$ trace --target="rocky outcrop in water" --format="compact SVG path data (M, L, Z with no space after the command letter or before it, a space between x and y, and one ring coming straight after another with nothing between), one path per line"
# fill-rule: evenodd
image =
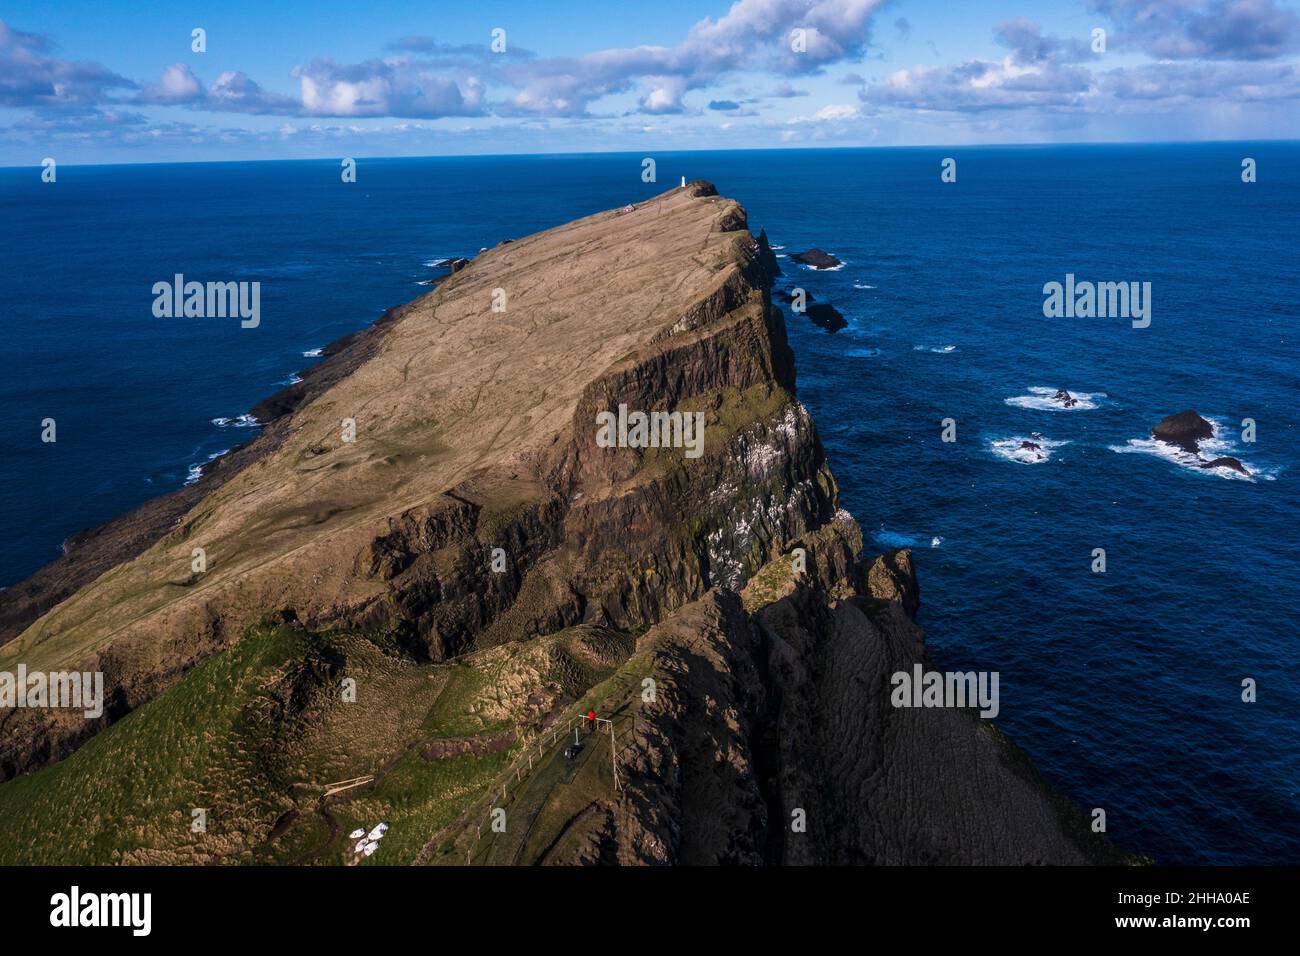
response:
M1239 459L1231 456L1220 456L1208 461L1202 462L1199 466L1204 469L1209 469L1223 467L1229 468L1241 474L1250 477L1251 473L1243 464Z
M818 248L814 248L803 252L794 254L790 257L796 261L809 266L814 269L821 270L833 269L843 264L836 256Z
M1181 448L1193 454L1199 453L1199 442L1214 436L1213 425L1194 410L1187 411L1168 416L1156 425L1152 432L1153 438Z
M845 328L848 324L841 312L829 303L815 303L807 306L806 315L814 324L828 332L833 333Z

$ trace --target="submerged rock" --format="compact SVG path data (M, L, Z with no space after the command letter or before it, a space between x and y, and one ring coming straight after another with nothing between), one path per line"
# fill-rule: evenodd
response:
M848 323L837 309L828 303L817 303L808 306L805 313L810 320L819 327L831 333L836 332L846 327Z
M1252 473L1245 467L1241 461L1234 457L1230 456L1221 456L1212 460L1200 463L1200 467L1204 469L1209 469L1221 467L1226 467L1248 476Z

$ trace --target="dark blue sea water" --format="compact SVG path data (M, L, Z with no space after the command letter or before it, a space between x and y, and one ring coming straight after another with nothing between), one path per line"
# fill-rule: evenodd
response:
M1300 144L1246 144L657 154L659 185L641 183L641 155L361 160L357 184L340 183L338 161L60 168L57 184L41 184L38 169L0 170L0 208L10 243L0 287L0 584L15 582L55 556L64 537L183 483L191 468L253 434L212 420L237 416L313 360L305 354L420 293L431 262L644 197L687 178L710 178L788 253L819 245L846 261L841 271L814 273L783 260L786 280L839 307L850 326L830 335L797 314L788 317L803 399L815 416L848 507L880 547L913 545L920 569L928 641L939 666L1001 673L1001 725L1078 805L1105 808L1113 839L1169 863L1295 862L1300 856L1300 649L1297 644L1300 402L1299 292ZM190 278L262 281L262 325L246 331L234 320L153 318L151 286L179 272ZM1123 318L1044 319L1042 286L1069 273L1090 280L1152 282L1152 326L1136 330ZM1141 441L1161 417L1191 406L1220 423L1223 446L1259 473L1250 482L1204 472L1142 449ZM1032 465L1002 457L995 442L1043 433L1051 458ZM1063 386L1091 397L1073 411L1046 409L1038 392ZM958 182L940 183L940 159L957 158ZM1259 182L1240 182L1242 157L1258 160ZM45 417L57 419L58 443L39 442ZM957 442L940 441L941 419L957 420ZM1256 419L1258 442L1240 441L1242 419ZM1242 679L1257 681L1258 702L1241 702ZM1091 573L1093 548L1106 549L1107 572Z

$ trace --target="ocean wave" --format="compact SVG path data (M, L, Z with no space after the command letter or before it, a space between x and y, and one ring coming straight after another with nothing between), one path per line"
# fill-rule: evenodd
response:
M317 348L302 352L302 356L310 358L321 357L323 354L323 348Z
M235 418L220 417L212 419L211 423L220 427L260 427L262 423L250 414L246 413Z
M1092 393L1069 391L1070 396L1078 403L1068 408L1053 398L1059 390L1051 387L1030 387L1027 395L1017 396L1005 399L1005 404L1026 409L1079 411L1096 409L1107 396L1104 392Z
M868 284L853 282L853 288L863 290L869 290L877 288L876 286Z
M773 244L769 244L769 248L773 250L781 250L786 248L786 245Z
M938 354L945 354L957 351L957 345L930 346L924 345L916 345L913 350Z
M1271 470L1261 468L1240 459L1236 446L1225 437L1230 431L1220 421L1206 416L1213 430L1213 436L1199 442L1200 455L1189 452L1178 446L1161 441L1149 436L1130 440L1124 445L1109 445L1110 450L1119 453L1135 453L1152 455L1198 473L1230 480L1238 480L1251 482L1275 480L1276 474ZM1244 474L1227 465L1210 468L1202 467L1208 462L1220 457L1235 457L1250 474Z
M278 384L286 386L294 385L302 382L302 378L297 373L293 373L286 379L278 383Z
M1050 440L1035 432L1028 437L1016 436L990 441L990 450L997 456L1006 460L1026 464L1040 464L1049 461L1054 450L1070 442Z
M800 263L800 267L809 271L822 272L839 271L843 269L848 263L844 261L840 261L837 265L821 268L804 263Z
M860 348L846 350L844 354L850 357L861 357L865 358L876 357L882 354L880 348L868 347Z
M231 450L227 448L209 455L203 463L196 464L189 466L184 484L189 485L199 480L202 476L203 466L228 453Z

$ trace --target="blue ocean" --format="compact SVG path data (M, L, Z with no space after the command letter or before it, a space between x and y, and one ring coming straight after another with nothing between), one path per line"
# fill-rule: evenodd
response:
M1300 143L655 153L658 183L642 183L642 154L359 160L356 184L341 183L339 161L60 167L56 184L41 183L39 167L0 170L0 209L12 241L0 285L0 585L15 583L58 555L64 538L185 483L204 462L256 434L239 416L315 360L313 351L426 290L435 263L703 177L746 206L753 229L765 228L786 272L777 288L799 287L842 312L848 326L832 334L786 309L802 399L814 416L848 507L878 549L911 546L918 561L928 647L939 668L1000 672L1001 726L1079 807L1104 809L1112 840L1168 864L1294 863L1300 856L1300 470L1300 254ZM241 330L238 320L154 318L152 286L179 273L194 279L261 281L261 325ZM1043 285L1076 280L1151 283L1151 326L1135 329L1127 318L1045 318ZM1238 457L1252 474L1201 469L1147 440L1157 421L1191 407L1216 424L1215 453ZM817 246L844 261L836 271L811 271L787 256ZM956 183L940 181L943 158L956 159ZM1244 157L1257 161L1258 182L1242 183ZM1062 387L1080 401L1066 410L1050 399ZM57 443L39 440L45 418L57 421ZM1257 700L1243 702L1243 681L1253 681ZM1096 548L1105 550L1105 572L1094 572Z

